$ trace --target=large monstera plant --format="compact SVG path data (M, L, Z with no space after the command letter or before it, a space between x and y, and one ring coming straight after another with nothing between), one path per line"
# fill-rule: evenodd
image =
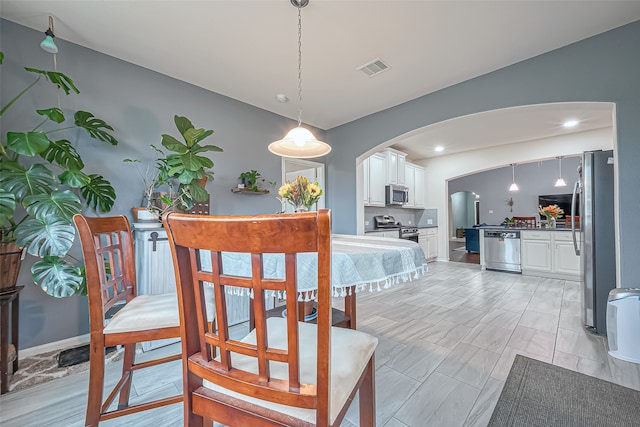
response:
M87 293L82 264L68 254L76 237L72 217L87 207L99 212L108 212L113 206L116 195L112 186L103 176L85 171L83 160L72 144L67 139L53 139L56 132L72 128L83 128L90 137L114 145L118 142L109 131L113 131L112 127L102 120L85 111L75 111L73 123L68 123L62 110L57 107L35 110L39 117L34 127L27 130L3 132L0 148L0 235L2 243L14 243L26 249L28 253L39 258L33 265L31 271L34 283L39 284L44 291L53 296L60 297ZM19 99L40 81L48 81L67 94L80 92L70 78L58 72L24 68L36 76L35 81L9 101L0 111L0 117ZM0 65L4 56L0 51Z

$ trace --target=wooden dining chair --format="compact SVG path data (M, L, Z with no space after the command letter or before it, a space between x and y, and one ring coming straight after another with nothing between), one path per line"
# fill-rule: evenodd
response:
M534 228L536 227L536 217L534 216L530 216L524 217L514 216L513 218L515 227Z
M216 421L229 426L339 426L355 394L359 391L360 426L375 426L374 356L377 338L359 331L331 326L331 236L329 211L322 208L319 212L229 217L202 216L168 213L163 218L171 246L176 275L181 325L184 386L185 426L202 426L204 422ZM318 305L317 325L298 321L296 257L309 257L317 261ZM225 298L228 286L240 288L253 297L250 304L256 327L239 341L230 337ZM250 254L252 278L227 274L223 252L237 252ZM213 282L216 305L217 328L208 328L203 316L204 305L203 282ZM265 301L273 292L286 294L286 317L268 317ZM281 253L283 278L266 277L263 257ZM219 349L217 358L212 351L213 347Z
M135 346L137 342L180 337L177 294L137 295L133 241L129 222L125 216L92 218L77 214L73 219L78 230L85 262L90 322L90 365L88 398L85 426L98 426L100 421L162 406L182 402L182 394L130 406L129 399L133 371L180 359L180 354L135 364ZM122 377L103 403L105 359L105 348L118 345L124 346ZM109 411L110 404L119 393L118 409ZM107 322L105 312L120 308Z
M570 229L572 221L572 216L565 216L565 227ZM580 228L580 216L573 216L573 218L575 222L575 228L578 229Z

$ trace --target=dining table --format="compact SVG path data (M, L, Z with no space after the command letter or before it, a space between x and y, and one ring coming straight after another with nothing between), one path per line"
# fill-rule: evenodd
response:
M331 253L331 284L334 297L344 297L344 310L334 310L334 324L356 329L356 295L363 292L379 292L389 288L396 284L415 280L427 272L426 257L420 245L410 240L359 235L333 234ZM317 281L317 253L299 253L297 257L297 276L298 302L315 300L318 286ZM251 255L246 253L224 252L222 256L223 271L228 274L251 277ZM264 254L263 259L264 275L268 278L284 278L284 254ZM248 290L241 288L227 287L227 294L245 296ZM282 299L287 297L276 291L267 291L266 297L274 297ZM201 257L203 268L207 269L205 262L209 257Z

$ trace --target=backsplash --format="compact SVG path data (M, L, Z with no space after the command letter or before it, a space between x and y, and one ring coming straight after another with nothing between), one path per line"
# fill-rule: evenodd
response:
M388 206L390 207L365 207L364 212L365 230L371 230L375 228L373 217L379 215L392 215L396 221L400 222L403 226L410 225L437 225L437 209L430 209L418 210L398 208ZM428 224L428 219L432 220L433 224Z
M437 209L423 209L425 210L416 212L416 223L420 226L438 226L437 215Z

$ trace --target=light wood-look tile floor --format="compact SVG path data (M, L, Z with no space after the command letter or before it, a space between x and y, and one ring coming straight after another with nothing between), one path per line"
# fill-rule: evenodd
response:
M624 362L608 356L606 339L585 332L581 324L579 282L526 277L508 273L481 271L477 265L435 262L424 277L378 292L358 294L358 328L379 337L376 361L377 420L379 426L486 426L516 354L524 355L640 390L640 365ZM3 395L0 399L0 424L4 427L21 426L83 426L88 374L84 372L25 390ZM170 395L181 389L181 370L179 362L134 377L133 399ZM102 423L101 426L182 426L182 405L174 405ZM342 426L358 426L357 403L353 403ZM108 366L108 383L113 386L118 375L119 362ZM153 351L154 355L180 351L177 344Z

